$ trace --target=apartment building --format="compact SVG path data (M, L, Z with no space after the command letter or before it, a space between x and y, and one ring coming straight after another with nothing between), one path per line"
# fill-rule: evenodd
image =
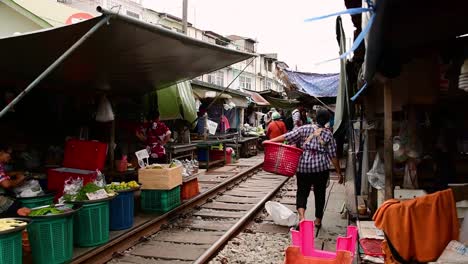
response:
M100 14L95 10L98 5L107 9L114 10L122 14L138 19L143 19L144 9L142 5L142 0L50 0L52 1L56 1L77 9L96 15Z

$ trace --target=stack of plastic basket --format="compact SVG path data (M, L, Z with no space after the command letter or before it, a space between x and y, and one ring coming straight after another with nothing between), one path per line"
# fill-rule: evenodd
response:
M21 264L23 260L22 249L22 233L26 226L25 224L24 226L20 226L4 231L0 231L0 263L5 264ZM4 218L1 220L16 220L23 221L28 223L31 222L27 219L15 218Z
M174 167L169 166L168 164L164 164L161 168L149 169L143 168L138 171L138 178L141 185L141 207L143 211L153 213L165 213L173 209L181 204L182 167L181 165Z
M91 247L101 245L107 243L109 240L109 221L110 223L109 214L109 202L117 196L112 196L104 199L75 202L71 203L83 206L74 216L74 244L79 247Z
M29 241L32 253L33 262L36 264L50 264L67 263L72 259L73 253L73 226L74 228L73 216L80 208L80 206L72 206L74 207L62 214L39 216L30 216L32 221L28 228L28 233Z
M135 191L139 190L139 188L132 188L134 189L122 190L117 191L119 195L114 199L110 203L110 230L122 230L127 229L132 227L134 222L134 195Z

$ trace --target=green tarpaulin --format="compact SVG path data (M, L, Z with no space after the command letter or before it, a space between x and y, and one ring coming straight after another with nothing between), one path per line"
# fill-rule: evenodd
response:
M190 82L186 81L187 82L182 82L164 89L158 90L157 92L158 102L158 106L161 120L173 120L180 119L185 120L191 124L192 124L192 128L196 126L197 123L195 121L197 117L196 106Z

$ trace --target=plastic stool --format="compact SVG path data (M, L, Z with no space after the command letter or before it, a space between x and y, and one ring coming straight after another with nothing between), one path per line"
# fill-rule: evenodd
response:
M336 252L332 252L328 251L318 250L314 248L314 222L309 220L304 220L299 223L300 231L298 231L291 229L292 246L296 246L301 248L301 253L305 256L315 257L322 258L337 258ZM346 237L338 237L336 244L336 251L349 251L354 256L356 248L357 239L357 235L358 231L356 226L347 226L347 233Z

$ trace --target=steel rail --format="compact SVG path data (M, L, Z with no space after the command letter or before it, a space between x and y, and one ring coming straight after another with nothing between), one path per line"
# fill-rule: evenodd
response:
M281 188L290 178L286 177L285 178L282 183L279 184L276 188L271 191L256 204L253 208L248 211L246 215L245 215L225 233L209 248L197 259L192 263L197 264L202 264L206 263L217 253L219 249L223 246L231 239L241 231L242 231L245 225L263 208L265 203L271 199Z
M75 258L69 263L74 264L82 263L91 264L100 264L105 263L113 258L114 254L126 250L141 241L142 238L153 234L159 231L164 224L168 224L172 218L176 216L183 211L189 208L195 208L195 207L205 203L209 199L217 195L221 192L229 189L233 185L249 177L262 166L263 162L260 163L244 171L237 174L223 182L211 188L205 192L185 202L176 208L145 223L133 229L110 241L105 245L92 249L86 253Z

